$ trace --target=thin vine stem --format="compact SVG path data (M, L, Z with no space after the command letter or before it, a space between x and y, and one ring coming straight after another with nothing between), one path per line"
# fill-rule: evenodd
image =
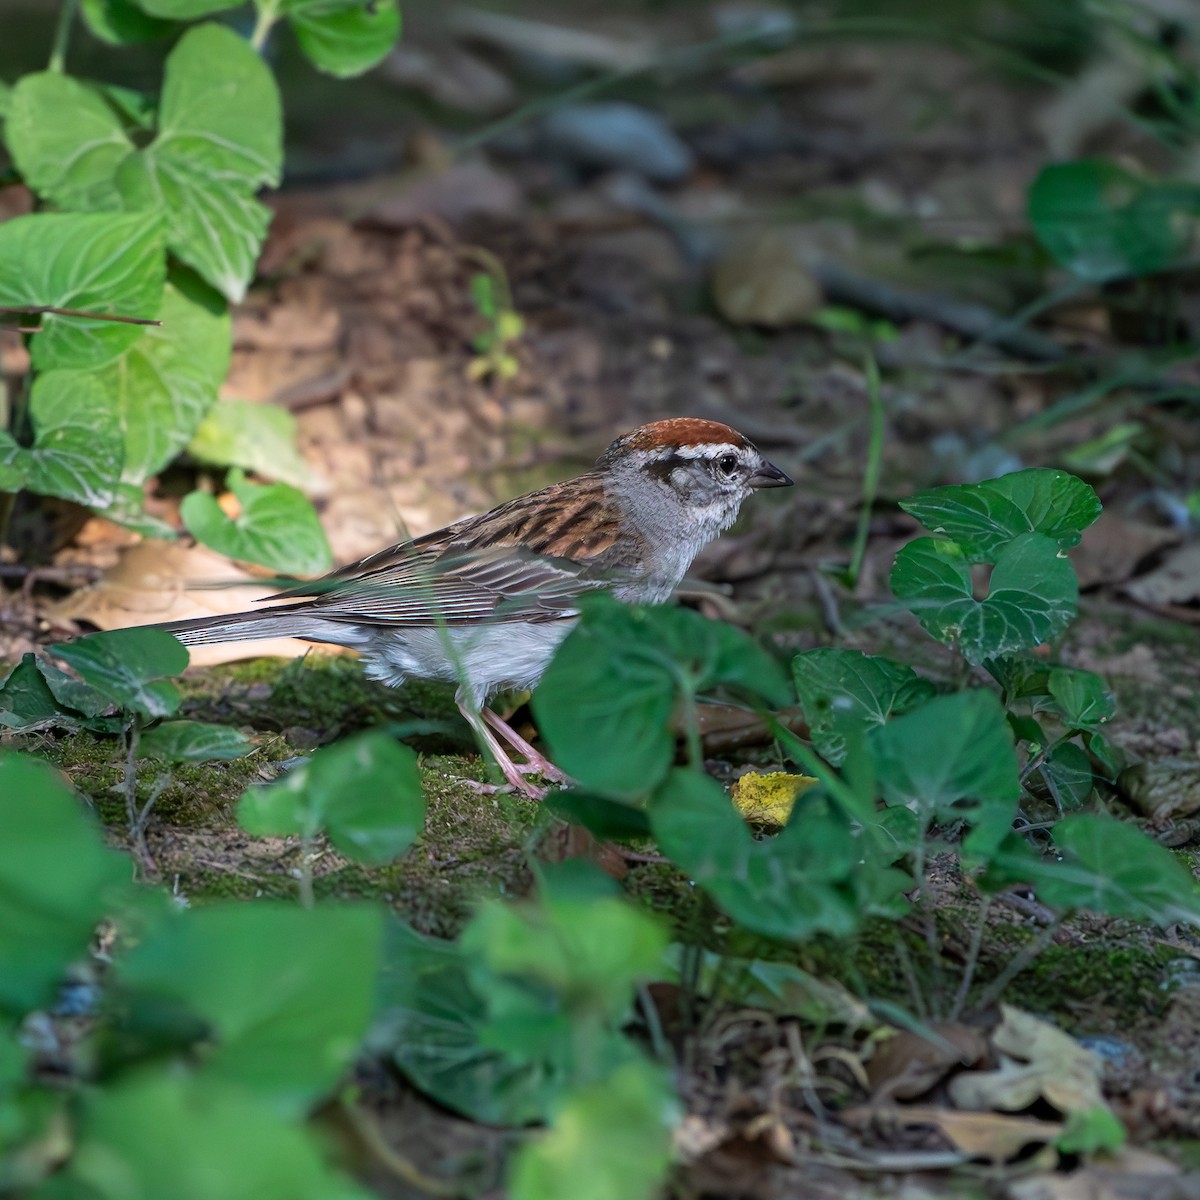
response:
M71 31L78 8L78 0L62 0L54 32L51 53L48 64L48 70L60 74L65 71L65 61Z

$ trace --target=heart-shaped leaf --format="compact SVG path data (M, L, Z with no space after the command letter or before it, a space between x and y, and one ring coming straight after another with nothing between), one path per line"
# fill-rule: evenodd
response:
M126 860L104 847L101 835L55 770L28 756L0 751L0 961L0 1009L18 1016L49 1001L69 962L83 955L98 923L130 877Z
M534 713L559 765L584 786L610 798L643 797L664 778L673 758L674 735L670 716L681 699L724 686L777 705L788 703L792 692L777 663L745 633L723 623L709 620L690 610L661 606L640 607L622 604L604 595L588 599L579 625L563 643L533 696Z
M162 236L157 220L144 214L37 214L0 222L0 306L49 306L154 319L161 306L165 272ZM97 366L115 358L145 334L142 326L46 313L42 318L41 331L31 338L31 359L36 370Z
M186 449L190 456L206 463L240 467L264 477L302 488L312 483L313 473L296 448L296 419L291 412L275 404L223 399L211 408Z
M134 1197L170 1197L181 1200L371 1200L376 1194L354 1184L328 1164L317 1141L296 1119L289 1119L256 1090L193 1077L187 1070L152 1070L124 1074L103 1088L93 1089L81 1105L69 1162L53 1178L54 1190L42 1189L47 1199L130 1200ZM310 1048L305 1042L294 1056L303 1061Z
M891 717L907 711L936 694L933 685L920 677L909 667L880 656L871 656L852 650L822 647L799 654L792 661L793 676L815 749L830 762L838 766L845 760L847 736L882 725Z
M377 0L369 5L357 0L284 0L279 11L288 17L301 50L320 70L339 77L348 77L367 71L387 55L399 36L401 21L397 0ZM271 0L258 0L260 8Z
M243 299L271 213L253 197L261 186L278 184L282 157L282 123L278 89L269 68L245 41L221 26L210 24L189 29L167 58L157 137L149 146L125 158L117 173L117 186L126 208L164 213L170 249L231 301Z
M971 562L994 562L1001 550L1018 536L1031 532L1041 533L1065 548L1078 544L1081 532L1095 521L1101 512L1100 501L1092 487L1066 472L1047 468L1031 468L977 484L948 486L922 491L899 503L901 507L919 520L926 528L957 543Z
M1028 192L1028 218L1039 240L1057 261L1081 278L1093 282L1158 271L1170 265L1184 248L1188 228L1187 217L1200 212L1200 187L1154 182L1104 160L1082 160L1046 166Z
M1003 807L1008 825L1020 791L1019 774L1011 729L997 697L991 691L975 690L939 697L871 732L868 743L885 799L890 805L904 805L928 820L978 815L973 808L961 808L963 800Z
M88 28L97 38L111 45L139 44L153 41L168 34L173 27L170 22L154 18L131 0L82 0L80 12Z
M331 570L332 553L313 506L300 491L282 483L263 486L250 483L240 470L229 472L228 484L242 511L236 518L227 517L213 496L196 491L185 497L180 508L180 515L188 532L212 548L235 559L262 564L284 573L315 574Z
M1095 729L1109 721L1115 713L1115 698L1101 677L1090 671L1055 666L1049 673L1048 689L1064 722L1074 729Z
M394 860L410 846L424 826L425 804L421 779L414 752L385 734L371 731L317 751L310 760L275 784L246 792L238 803L238 822L244 830L257 836L299 835L311 838L324 829L333 845L350 860L380 866Z
M92 634L73 642L49 645L46 651L73 669L86 684L108 696L114 704L147 718L168 717L179 707L180 693L165 677L181 674L188 665L188 652L172 634L153 628L133 628Z
M142 756L177 762L227 761L243 757L254 750L254 745L246 735L229 726L191 720L171 720L158 725L142 734L138 743L138 751Z
M787 826L778 836L758 842L719 785L709 777L676 768L655 794L651 808L651 823L659 847L693 880L704 887L724 911L746 928L771 938L804 939L820 931L843 937L853 932L874 906L865 893L875 886L880 887L879 904L885 903L884 893L890 887L893 900L903 878L878 862L864 863L865 841L852 835L849 819L820 796L810 794L799 798Z
M176 272L164 292L161 311L162 327L150 329L115 362L104 368L99 376L119 407L124 434L123 482L138 485L165 467L187 444L214 403L230 361L230 320L222 299L188 272Z
M351 1061L367 1025L382 933L381 911L363 906L320 907L311 910L265 902L217 905L183 913L156 928L124 960L117 974L118 985L135 995L180 1003L212 1029L197 1072L205 1081L238 1083L259 1096L271 1098L282 1111L299 1112L333 1085Z
M55 496L88 506L104 507L112 501L121 474L124 449L118 413L112 397L95 373L78 370L52 370L36 376L30 393L29 414L35 437L30 448L20 446L8 432L0 428L0 491L28 490L43 495Z
M1015 835L1008 839L982 882L990 888L1002 888L1016 881L1034 886L1040 900L1058 911L1085 908L1115 916L1131 917L1164 925L1179 921L1200 924L1200 890L1187 868L1167 850L1133 826L1105 815L1087 813L1069 816L1053 827L1057 856L1045 859L1031 850L1026 840Z
M115 184L116 169L134 148L117 113L96 90L60 72L48 71L24 75L12 89L4 135L15 164L27 186L63 209L112 210L122 207Z
M946 644L957 644L971 664L1037 647L1064 631L1077 611L1078 585L1074 570L1054 541L1040 533L1026 533L1015 538L997 555L986 600L975 600L968 560L955 543L928 537L909 542L897 555L891 575L891 586L898 599L906 601L925 629Z

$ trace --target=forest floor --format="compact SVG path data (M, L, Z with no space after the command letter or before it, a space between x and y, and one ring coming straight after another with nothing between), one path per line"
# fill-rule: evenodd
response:
M539 117L459 155L457 133L489 119L459 111L484 85L453 82L483 62L516 97L538 99L551 86L482 35L464 43L415 10L408 44L446 69L394 68L416 91L374 79L337 95L341 112L364 104L359 136L347 140L324 109L325 84L296 101L296 179L280 194L259 283L237 313L228 397L279 404L294 414L300 455L290 472L313 496L340 562L587 467L613 436L644 421L681 414L723 420L748 434L798 485L749 503L743 521L697 563L697 606L752 629L783 655L827 643L890 653L941 681L958 668L888 603L887 570L917 525L890 502L921 488L1033 465L1068 466L1097 486L1105 512L1072 556L1082 583L1081 615L1055 655L1106 677L1118 698L1111 740L1158 771L1140 795L1104 801L1195 864L1200 838L1200 560L1180 524L1169 484L1200 451L1195 412L1142 403L1115 378L1120 356L1159 337L1161 312L1130 293L1062 299L1037 322L1069 354L1040 361L1018 342L962 336L969 305L1013 314L1060 285L1032 255L1023 219L1027 188L1049 156L1098 148L1155 165L1157 148L1129 127L1071 122L1060 88L1028 83L969 52L927 42L831 41L746 59L717 55L703 71L651 72L610 91L669 123L691 160L675 181L666 148L604 168ZM1200 1196L1200 940L1189 932L1083 915L1055 927L1032 899L992 903L972 995L978 999L1025 947L1048 931L1044 946L999 998L1050 1019L1101 1057L1105 1090L1137 1148L1072 1174L1050 1154L985 1153L952 1173L937 1166L950 1141L934 1124L893 1125L867 1087L841 1120L860 1156L810 1153L827 1115L780 1101L795 1044L783 1019L751 1008L679 1035L694 1042L683 1088L698 1143L671 1186L685 1197L1177 1197ZM296 840L248 837L232 817L237 797L316 747L372 724L416 728L430 812L419 844L392 867L365 870L325 847L315 863L316 895L381 897L424 933L457 934L478 896L527 892L531 856L554 860L580 848L542 805L468 787L489 775L446 690L423 684L392 691L363 679L353 659L290 643L246 662L247 647L205 649L185 679L185 715L239 726L258 744L245 760L175 768L150 817L147 840L156 875L185 899L294 895L300 850ZM0 660L73 633L236 608L261 591L250 574L200 548L147 542L66 505L53 514L17 513L15 539L36 571L24 589L1 593ZM791 961L858 994L937 1020L950 1014L982 900L970 882L934 864L935 957L923 927L870 926L851 947L813 942ZM509 1134L462 1121L381 1072L363 1077L390 1143L426 1172L471 1178L475 1195L495 1194ZM93 804L117 843L126 842L121 750L105 739L39 733L18 740L54 760ZM609 47L615 71L623 48L703 41L722 5L669 6L578 16ZM852 593L829 570L847 563L863 492L869 437L866 355L881 365L886 416L881 479L863 570ZM683 927L699 919L688 881L652 860L615 865L628 892ZM499 348L514 361L510 379L472 342L492 326L469 292L480 270L505 281L524 329ZM720 778L779 765L770 740L714 730L704 751ZM197 471L186 464L159 480L150 508L170 521ZM801 1022L809 1053L850 1056L849 1044ZM1200 338L1196 295L1176 297L1175 319ZM365 1167L382 1195L413 1194L381 1167ZM1195 363L1170 368L1173 382L1197 383ZM925 301L920 317L895 299L894 288ZM159 782L148 768L137 783L143 800ZM215 580L239 580L241 588L188 590Z

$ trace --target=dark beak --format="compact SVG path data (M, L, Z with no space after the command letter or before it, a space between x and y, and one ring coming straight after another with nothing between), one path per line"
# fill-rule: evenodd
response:
M768 488L793 486L793 480L777 467L764 459L761 465L747 481L749 486L753 488Z

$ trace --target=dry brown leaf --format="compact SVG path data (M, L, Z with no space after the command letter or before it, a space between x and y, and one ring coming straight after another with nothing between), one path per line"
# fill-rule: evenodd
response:
M120 559L96 584L73 593L50 611L53 617L87 621L105 630L145 624L221 615L250 608L272 589L232 565L229 560L204 547L149 538L122 551ZM273 639L192 648L191 665L209 666L251 657L296 657L313 651L311 644L295 639ZM208 587L216 582L235 586Z
M1050 1144L1063 1132L1063 1123L984 1112L965 1112L929 1106L901 1106L896 1111L895 1116L906 1125L929 1124L934 1126L960 1151L970 1157L998 1163L1010 1160L1031 1144Z
M867 1075L874 1093L903 1100L917 1097L930 1089L956 1067L972 1065L982 1060L986 1053L986 1041L976 1030L957 1023L945 1022L931 1025L932 1038L910 1030L898 1031L879 1042L867 1067Z
M1190 1200L1200 1194L1200 1181L1194 1177L1181 1178L1177 1166L1164 1157L1141 1149L1127 1147L1099 1161L1090 1163L1069 1174L1053 1173L1039 1174L1011 1182L1005 1192L1006 1200Z
M1001 1057L1001 1067L995 1071L963 1073L949 1083L952 1102L961 1109L1014 1111L1027 1107L1041 1095L1064 1115L1106 1106L1100 1090L1101 1060L1051 1024L1012 1006L1001 1005L1003 1020L992 1036L992 1044Z
M1189 604L1200 598L1200 541L1192 541L1172 551L1158 568L1127 585L1125 591L1139 602L1153 606Z
M1083 532L1081 543L1071 553L1071 560L1076 570L1081 588L1122 584L1132 576L1140 563L1154 553L1180 540L1179 533L1171 529L1125 518L1106 509L1093 525Z

